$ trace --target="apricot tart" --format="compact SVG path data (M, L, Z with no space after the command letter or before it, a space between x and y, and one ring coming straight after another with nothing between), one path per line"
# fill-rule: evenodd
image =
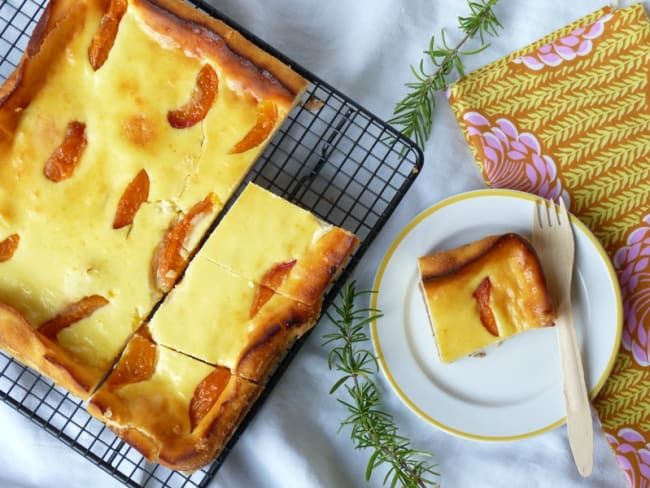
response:
M357 237L250 183L211 234L207 237L250 168L306 88L305 79L222 23L176 0L50 0L17 68L0 90L0 347L88 403L88 410L153 461L191 472L217 456L292 343L316 323L324 294L358 244Z
M550 326L554 324L556 313L549 294L541 265L533 247L526 239L517 234L509 233L504 235L490 236L454 249L441 251L418 259L420 284L441 362L451 362L526 330Z
M336 276L358 244L358 239L351 233L321 221L312 214L250 182L210 236L188 267L182 280L166 298L149 323L152 336L156 342L215 365L225 366L237 374L256 382L264 382L281 356L292 342L313 326L320 312L322 297L327 287ZM186 317L183 328L178 326L179 317Z
M355 249L358 241L352 234L323 222L311 214L251 183L245 189L189 264L182 278L129 343L116 366L87 403L89 411L144 454L147 458L175 469L190 471L200 467L219 453L281 359L295 341L313 326L320 312L323 293ZM263 263L268 269L255 274L255 279L249 278L224 265L231 255L217 244L223 241L240 244L241 262ZM265 235L265 226L248 228L245 222L266 223L266 228L278 230L281 226L291 239L268 256L280 259L280 264L263 259L266 249L274 249L266 238L283 241L283 237ZM308 300L302 301L283 293L285 282L295 280L295 290L300 290L299 279L309 291ZM294 270L310 269L314 276L293 276ZM234 225L244 214L247 219Z
M97 387L136 328L177 281L203 236L304 90L307 82L284 64L256 47L228 26L176 0L50 0L17 68L0 89L0 303L6 305L4 316L17 318L0 321L0 346L83 399Z
M89 412L105 421L107 426L141 452L148 459L178 470L192 471L210 462L222 449L260 392L262 387L232 374L227 367L215 367L154 343L144 326L128 343L117 365L88 403Z

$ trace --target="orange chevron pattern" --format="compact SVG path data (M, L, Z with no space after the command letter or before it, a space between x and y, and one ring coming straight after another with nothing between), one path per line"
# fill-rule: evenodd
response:
M491 186L519 189L550 198L564 198L578 217L587 224L607 249L617 271L623 297L625 321L621 348L613 371L594 404L607 438L632 487L650 487L650 22L642 3L623 9L603 8L532 44L470 74L451 87L448 93L450 103L486 181Z

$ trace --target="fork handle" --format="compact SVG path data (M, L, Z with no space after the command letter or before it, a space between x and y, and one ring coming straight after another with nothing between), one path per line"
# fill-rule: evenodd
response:
M567 429L571 451L579 473L584 477L589 476L593 468L593 426L590 405L586 388L584 372L569 299L565 298L558 308L558 317L556 321L556 327L563 373L564 377L564 392L567 421Z

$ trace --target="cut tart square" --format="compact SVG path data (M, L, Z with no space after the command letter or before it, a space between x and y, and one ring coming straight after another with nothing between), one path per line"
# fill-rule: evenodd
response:
M156 344L151 338L144 327L130 340L116 366L88 403L89 412L101 420L118 435L140 451L150 462L157 462L176 470L193 471L210 462L223 448L261 391L260 386L234 375L226 367L215 367Z
M319 235L314 240L314 228L326 228L329 233L333 227L320 223L307 212L285 202L278 207L274 205L279 198L251 183L233 205L231 210L243 208L248 216L241 227L229 225L226 234L221 230L225 220L221 221L189 264L182 277L129 344L116 367L89 402L88 410L148 457L174 469L195 470L219 454L226 440L238 424L237 411L244 415L275 368L294 342L315 324L320 312L323 292L351 254L357 241L344 231L335 234L345 238L332 247L341 258L334 269L327 257L317 256ZM328 279L321 284L320 294L309 305L278 292L287 274L263 273L262 283L256 282L207 257L205 252L216 247L215 240L227 238L241 243L242 262L259 262L263 249L246 246L250 239L246 225L264 221L281 222L284 229L294 240L318 244L312 248L303 244L309 251L292 255L296 263L308 256L312 263L325 263ZM208 405L203 407L208 419L205 429L195 420L195 405ZM253 204L247 198L251 191L262 197ZM305 228L302 218L313 225ZM211 398L216 389L223 392ZM175 391L184 392L180 400ZM150 418L152 410L156 412L155 419ZM277 222L269 227L278 228Z
M219 439L225 438L224 431L234 429L237 425L229 420L236 410L246 411L275 368L294 342L315 324L320 312L323 292L345 261L340 261L334 270L326 258L316 256L318 245L309 250L313 273L318 273L313 263L321 262L327 267L329 280L323 282L319 297L314 297L310 305L290 298L268 286L269 280L264 278L262 283L255 282L218 263L223 261L220 253L206 255L206 250L214 250L213 240L219 237L223 220L190 262L181 279L168 294L129 346L117 366L90 401L89 410L147 456L175 469L195 469L206 462L206 457L183 454L189 461L179 461L177 444L183 445L183 452L192 453L191 444L223 447L223 443L211 441L209 432L219 432ZM215 419L210 431L204 433L183 427L175 419L186 418L184 413L170 415L175 427L169 424L167 404L171 389L167 377L141 372L155 370L174 377L175 386L180 390L194 391L197 378L205 377L208 367L216 368L216 373L237 387L234 396L223 401L228 414ZM266 205L270 199L274 203L279 197L250 184L231 208L239 208L242 197L249 222L273 221L282 222L287 230L297 223L293 221L296 216L312 221L312 215L286 202L279 207ZM140 419L156 397L164 394L160 420ZM126 374L147 380L122 387L122 378ZM242 256L252 260L258 259L257 248L252 254L242 240ZM245 200L251 189L264 197L253 205ZM184 365L196 364L196 377L185 377ZM309 233L302 235L296 231L291 234L295 239L313 239L314 231L309 227ZM285 275L272 274L272 284L280 289ZM235 226L228 229L237 240L247 237ZM166 360L153 367L154 350L158 351L158 358L172 358L173 362ZM172 436L164 437L158 423L176 431ZM355 237L344 254L347 260L357 242ZM203 394L199 386L193 396L202 398ZM215 456L221 451L210 447L209 451ZM188 408L192 419L194 399ZM304 252L294 258L297 262L304 258ZM187 400L180 411L187 411ZM177 431L183 433L182 439L177 438ZM117 416L115 406L121 409Z
M287 351L292 343L314 325L320 311L320 302L314 308L275 293L265 294L260 286L202 257L200 252L188 267L182 280L167 296L148 324L152 336L156 342L209 363L229 368L233 373L259 383L264 383L274 368Z
M421 289L441 361L451 362L526 330L554 325L556 313L550 298L542 268L534 248L526 239L516 233L509 234L490 236L454 249L441 251L418 259Z
M230 27L176 0L51 0L37 25L18 68L0 88L0 301L4 311L0 326L0 346L83 399L88 397L109 369L130 336L165 293L172 288L208 228L305 89L306 81L279 61L250 43Z
M316 306L330 283L336 276L358 245L358 238L346 230L324 222L311 213L254 184L249 184L223 218L202 249L201 255L238 275L265 288L310 306Z
M347 261L359 241L345 230L324 223L308 212L251 183L244 190L198 252L179 283L168 295L149 322L149 329L156 342L212 364L227 367L237 374L257 382L264 382L292 343L314 325L319 315L325 289ZM179 318L183 318L183 325L179 326Z

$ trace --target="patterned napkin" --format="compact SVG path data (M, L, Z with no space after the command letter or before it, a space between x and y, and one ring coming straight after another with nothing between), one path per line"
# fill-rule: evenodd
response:
M550 198L563 197L573 212L594 232L609 253L618 274L624 302L624 327L621 346L613 371L594 404L607 438L632 486L650 486L650 23L642 4L622 9L603 8L529 46L468 75L448 90L449 100L487 183L494 187L519 189Z

